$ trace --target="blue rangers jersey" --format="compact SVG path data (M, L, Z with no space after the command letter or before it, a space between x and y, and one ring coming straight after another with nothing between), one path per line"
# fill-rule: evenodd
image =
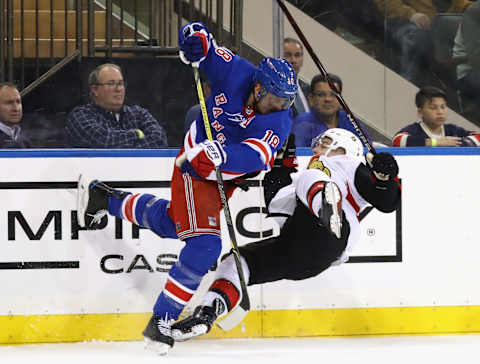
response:
M273 164L276 152L284 143L290 132L292 120L292 109L268 114L256 114L253 109L245 106L248 98L254 87L256 67L244 59L234 54L226 48L217 46L213 41L206 58L199 66L204 71L211 82L211 96L205 101L213 138L220 142L227 155L227 161L220 166L223 178L227 180L239 177L247 173L256 171L269 170ZM202 115L200 114L192 124L185 137L184 146L186 151L207 139ZM213 172L207 179L216 179Z

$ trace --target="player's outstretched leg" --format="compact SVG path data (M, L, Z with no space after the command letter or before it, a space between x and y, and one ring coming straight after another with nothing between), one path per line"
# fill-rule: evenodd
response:
M121 191L115 190L103 183L96 180L92 180L83 175L80 175L77 186L77 210L78 222L80 226L90 229L96 229L105 224L106 216L108 212L108 201L110 196L114 196L119 199L122 199L128 193Z
M334 182L325 182L325 184L322 193L322 207L319 213L319 218L322 225L328 228L337 238L341 238L342 218L342 196L341 192L338 187Z
M209 332L217 318L223 313L225 312L225 306L221 300L217 298L213 302L212 306L197 306L192 315L172 325L172 335L175 341L185 341L194 337L203 335Z
M164 318L154 315L150 319L146 327L142 333L144 337L145 343L149 350L155 352L159 355L166 355L170 349L174 344L174 340L171 333L171 326L174 320L169 320L168 317Z
M77 201L77 213L79 225L91 230L98 229L106 226L107 213L115 217L123 219L140 226L148 228L160 236L166 238L177 239L176 229L169 215L168 211L169 201L150 194L142 193L133 194L129 192L114 189L104 183L97 180L93 180L81 175L78 182Z

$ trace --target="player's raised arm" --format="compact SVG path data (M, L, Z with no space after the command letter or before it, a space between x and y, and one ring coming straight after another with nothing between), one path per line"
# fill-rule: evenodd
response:
M374 155L370 153L366 154L367 165L360 164L355 173L354 183L361 196L373 206L383 212L391 212L395 210L400 202L401 190L401 186L397 177L399 170L398 165L394 157L390 153L382 152Z
M202 22L195 22L184 25L179 32L179 44L180 50L179 55L181 60L186 64L190 64L198 67L205 71L208 78L212 84L219 82L226 79L231 76L236 63L246 62L227 48L218 46L215 41L213 36Z

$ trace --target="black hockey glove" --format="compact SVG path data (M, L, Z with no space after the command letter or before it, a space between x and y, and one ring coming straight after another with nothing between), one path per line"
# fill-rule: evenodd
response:
M265 201L267 208L274 197L280 189L292 183L292 180L290 174L297 171L296 167L298 166L296 156L295 135L291 133L283 145L277 152L276 158L272 170L265 174L263 181L264 193Z
M391 179L393 179L398 175L399 169L398 165L394 157L390 153L382 152L377 154L367 153L366 158L368 163L377 179L384 181Z
M296 154L295 135L292 133L285 142L283 146L277 151L277 155L274 163L274 167L279 167L283 166L288 167L296 167L298 166L296 158Z
M290 168L281 166L283 167L273 168L272 170L265 174L263 181L264 193L265 202L268 209L268 207L271 201L280 189L292 183L292 180L290 176L290 173L296 172L296 168Z

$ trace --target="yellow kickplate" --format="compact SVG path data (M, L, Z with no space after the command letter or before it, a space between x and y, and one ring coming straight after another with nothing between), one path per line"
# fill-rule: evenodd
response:
M438 334L449 333L471 333L480 332L480 306L442 306L432 307L375 308L294 310L251 311L239 326L226 333L216 326L203 338L234 338L277 337L370 335ZM94 340L117 341L142 340L141 334L150 317L151 313L135 313L133 314L104 314L58 315L0 316L0 343L7 344L61 342L69 342Z
M438 306L435 307L370 308L300 310L296 311L284 310L272 310L264 312L263 325L263 337L317 336L376 335L432 334L453 333L467 333L480 332L480 306Z
M94 314L72 315L43 315L21 316L0 316L0 344L38 343L59 342L70 342L96 340L117 341L142 340L142 333L152 313L139 313L137 314ZM239 326L228 332L224 332L215 326L205 338L261 337L261 311L251 311Z

